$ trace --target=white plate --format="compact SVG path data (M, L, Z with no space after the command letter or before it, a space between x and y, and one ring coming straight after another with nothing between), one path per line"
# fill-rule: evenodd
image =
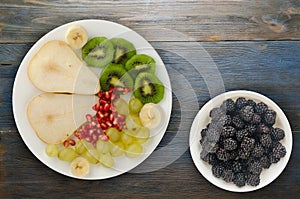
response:
M80 179L103 179L113 177L129 171L144 161L154 150L162 138L167 128L170 117L172 105L172 95L170 81L167 71L161 59L158 54L150 44L141 36L132 30L119 24L102 20L82 20L69 23L61 26L49 32L38 41L34 45L25 56L18 70L15 80L13 90L13 112L17 127L24 142L31 151L39 160L52 169L60 173L68 176L78 178L70 172L70 163L60 161L56 158L50 158L44 153L46 144L39 139L30 125L26 114L27 106L31 99L41 92L32 85L27 75L27 67L30 60L42 45L47 41L56 39L61 40L65 40L65 33L69 27L76 24L80 25L86 29L90 38L97 36L104 36L108 38L119 37L126 39L134 44L137 50L137 54L145 53L151 56L155 59L157 65L156 74L163 83L165 87L165 92L164 99L159 103L163 110L164 114L164 119L162 122L161 128L155 130L155 132L151 131L151 137L147 142L143 144L144 148L144 153L140 156L138 158L130 159L124 156L123 157L115 158L115 167L112 169L108 169L98 165L92 165L91 172L86 176ZM79 52L76 53L80 56Z
M195 118L191 127L189 140L191 156L197 168L202 175L209 181L213 184L221 188L229 191L238 192L247 192L256 190L261 188L269 184L279 176L286 166L290 157L292 149L292 134L290 126L288 121L285 115L281 109L273 101L266 97L260 94L250 91L239 90L235 91L232 91L221 94L212 99L203 106L198 113ZM225 99L231 98L234 100L239 97L244 97L252 100L256 102L263 102L270 107L269 108L277 112L276 122L274 126L283 129L285 132L285 137L281 142L286 148L286 153L285 157L281 158L279 162L271 165L269 169L264 169L261 174L261 180L259 185L255 187L247 185L243 187L239 188L235 184L231 183L227 183L222 179L217 178L213 176L211 169L211 165L203 161L200 157L200 153L202 148L199 142L201 138L201 134L200 132L210 121L209 113L212 108L220 106Z

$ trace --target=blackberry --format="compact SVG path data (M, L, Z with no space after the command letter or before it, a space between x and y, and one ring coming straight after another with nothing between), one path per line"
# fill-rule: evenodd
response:
M231 120L232 122L231 117L230 115L224 115L222 116L221 116L217 122L216 121L217 126L221 127L231 125Z
M235 136L236 132L236 129L234 127L230 126L225 126L222 128L221 135L226 138L227 138Z
M253 156L257 158L262 157L265 151L262 145L260 144L256 144L251 153Z
M280 161L280 158L276 157L271 154L269 155L269 159L272 165L272 163L276 163Z
M260 133L262 133L266 134L270 132L270 127L266 126L268 125L263 124L259 124L257 127L257 131Z
M248 99L246 103L248 105L252 107L253 107L257 104L253 101L254 100Z
M255 144L255 139L247 137L244 137L241 143L241 147L244 151L249 152L254 148Z
M235 160L238 156L238 151L236 150L231 150L233 151L229 151L229 160Z
M201 136L202 138L206 136L207 134L208 129L207 128L203 128L205 129L202 129L200 133L201 133Z
M285 137L285 133L284 130L283 130L279 128L273 128L270 132L271 137L273 141L278 141L284 138Z
M254 107L255 112L260 115L262 115L268 110L268 106L264 103L262 102L258 102L260 103L257 103Z
M259 185L260 181L260 175L254 174L248 174L247 176L246 183L251 186L255 186Z
M260 142L262 146L268 149L269 148L272 146L272 140L270 135L268 134L262 134L260 137Z
M249 158L251 154L251 152L242 150L243 149L239 149L238 152L238 154L239 158L245 160Z
M273 154L272 155L277 158L281 158L285 156L286 154L286 148L279 142L277 142L273 148L272 151Z
M245 125L242 119L237 115L235 116L233 116L232 121L233 126L237 128L237 129L241 129L244 128L244 124Z
M251 136L257 131L257 126L254 124L247 124L245 127L245 128L248 132L250 137Z
M251 121L249 122L252 124L259 124L261 121L261 116L255 113L254 113Z
M219 108L213 108L210 112L210 116L213 122L217 122L221 116L225 115L225 113Z
M270 160L268 156L265 155L261 157L260 160L260 164L261 164L263 168L269 168L271 164Z
M233 172L237 173L242 171L243 169L243 164L239 161L234 161L232 164L232 168Z
M222 165L218 164L214 165L212 167L212 172L214 176L218 178L223 177L223 174L225 169Z
M258 161L253 161L253 162L249 164L248 169L249 172L253 174L259 174L261 173L263 168L260 162Z
M222 104L220 108L226 113L230 113L229 114L234 112L235 110L235 103L232 99L228 99L226 100L225 100Z
M227 150L231 151L236 149L237 147L237 141L231 138L227 138L229 139L225 139L223 143L224 149Z
M238 185L236 186L241 187L245 185L245 180L246 182L245 175L244 173L238 173L236 174L235 175L233 181L235 185Z
M212 165L214 165L218 163L219 163L219 161L215 153L209 153L205 151L201 151L200 156L201 159L206 162Z
M239 109L240 109L247 104L247 100L243 97L239 97L239 99L238 97L235 103L235 104L238 110Z
M240 129L242 130L238 130L236 133L237 142L238 141L242 141L244 137L248 136L249 134L247 130L245 129Z
M228 182L232 182L235 176L233 171L231 170L224 170L223 177L224 181Z
M228 161L228 160L230 156L230 155L225 149L221 148L219 148L216 153L218 159L224 161Z
M247 122L250 122L252 120L254 113L253 107L248 105L247 105L243 107L242 108L240 111L240 115L243 120Z
M271 126L275 124L276 114L276 112L272 110L267 110L264 115L264 120L267 125Z

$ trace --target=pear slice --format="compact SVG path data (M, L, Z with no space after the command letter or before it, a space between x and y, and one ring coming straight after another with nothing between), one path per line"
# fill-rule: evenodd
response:
M30 123L39 138L43 141L48 144L57 144L62 143L71 136L74 132L80 125L86 121L86 114L94 114L96 113L92 110L92 106L97 103L97 97L93 95L78 95L62 94L44 93L37 96L31 100L28 106L27 111L27 115Z
M94 72L89 69L78 57L72 49L66 42L57 40L51 40L43 45L30 61L28 68L28 74L29 78L36 87L41 90L47 92L67 93L86 94L95 94L100 91L99 79Z

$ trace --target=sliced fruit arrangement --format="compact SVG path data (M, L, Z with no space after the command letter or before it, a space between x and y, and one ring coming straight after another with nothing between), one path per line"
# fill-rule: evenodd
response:
M33 58L28 67L28 76L35 86L46 93L41 94L32 99L28 106L27 111L28 118L38 137L47 144L45 152L49 157L56 158L62 161L70 162L70 170L73 175L80 177L88 175L90 171L90 164L95 164L110 168L114 166L115 162L114 158L125 155L129 158L137 158L142 154L144 149L143 144L149 140L151 130L155 130L161 123L163 112L158 103L164 98L164 86L155 74L156 68L156 62L151 56L144 54L136 54L136 49L132 43L122 38L95 37L88 40L88 34L82 26L73 26L68 29L65 38L66 42L56 40L50 41L43 45ZM86 65L91 67L102 68L99 79ZM77 56L73 49L81 49L82 60ZM130 97L129 101L125 100Z

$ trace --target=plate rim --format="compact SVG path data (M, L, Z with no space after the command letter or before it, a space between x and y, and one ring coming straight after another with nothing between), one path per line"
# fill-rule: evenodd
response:
M215 186L226 191L242 193L255 191L265 187L272 183L272 182L278 178L285 169L290 160L291 156L293 143L293 139L292 130L288 119L283 111L274 101L260 93L254 91L246 90L232 90L220 94L212 98L202 106L200 110L197 113L193 121L190 129L189 140L190 153L194 164L200 174L209 182ZM214 102L222 99L224 100L230 98L235 98L230 95L239 95L246 98L251 99L251 96L256 96L262 100L259 100L266 103L272 105L271 109L274 109L274 107L279 110L281 115L284 116L281 120L282 121L283 119L288 128L287 133L285 128L286 137L288 132L288 134L290 141L288 148L286 145L287 152L285 157L285 161L284 166L280 168L279 172L274 175L269 182L255 186L246 185L246 186L240 188L233 184L224 182L224 184L228 186L221 186L215 181L219 180L223 180L215 177L211 174L211 165L208 164L201 159L200 158L200 151L195 151L196 145L200 140L193 140L198 131L200 138L201 138L198 127L200 122L198 120L200 117L202 112ZM199 163L200 161L207 166L211 175L214 178L209 178L204 172L208 170L206 169L204 170ZM221 104L217 103L217 107ZM250 96L245 96L249 94ZM202 147L200 145L201 149L202 151Z
M138 33L132 29L121 24L111 21L99 19L81 19L83 20L78 20L59 25L49 31L38 39L30 48L22 59L14 79L12 90L12 102L13 116L16 126L21 137L26 146L33 155L41 162L46 166L56 172L65 176L77 179L86 180L101 180L116 177L123 174L128 172L144 162L154 151L157 147L165 134L170 121L172 109L173 100L172 99L172 89L169 75L166 67L161 57L153 46L142 36ZM72 25L79 24L84 24L87 23L108 24L118 28L120 28L133 33L137 36L143 41L143 45L148 45L147 48L157 56L158 60L167 74L164 75L168 78L164 78L165 88L167 88L169 97L168 101L166 102L168 106L166 110L168 110L167 113L164 113L166 117L165 125L161 129L161 135L154 148L146 152L146 157L141 161L137 164L127 170L120 170L115 169L114 174L108 176L102 177L95 177L91 176L87 177L78 177L71 174L71 175L61 169L50 166L43 158L39 156L40 153L33 150L25 136L22 132L22 126L20 121L22 118L17 117L16 102L16 95L17 89L16 87L21 75L21 70L25 68L27 72L27 66L24 66L24 62L29 59L28 57L32 56L33 51L39 49L41 45L52 39L48 39L49 36L54 33L60 29L65 28ZM23 109L26 113L27 106ZM37 89L39 93L45 93ZM27 122L29 123L27 116L26 118ZM131 42L135 45L134 41ZM32 99L35 96L31 96ZM95 165L98 167L100 165ZM93 167L94 165L90 165ZM101 167L105 169L107 168Z

